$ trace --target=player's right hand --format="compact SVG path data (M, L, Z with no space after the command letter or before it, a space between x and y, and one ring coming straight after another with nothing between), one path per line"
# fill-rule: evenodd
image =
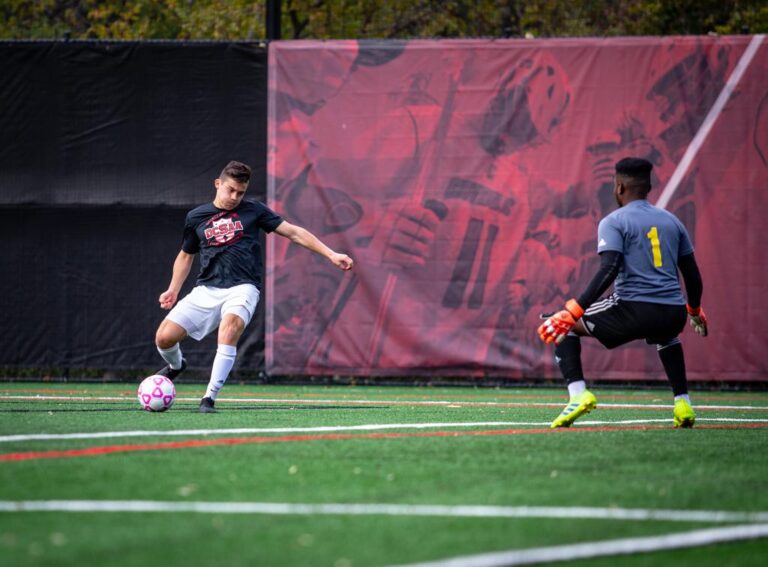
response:
M159 303L161 308L167 310L171 309L177 300L177 293L171 290L167 290L159 296Z
M693 328L700 336L705 337L708 335L708 325L706 316L703 308L699 307L694 308L689 305L686 305L687 312L690 317L690 324Z
M565 309L552 314L548 315L545 321L538 327L537 331L540 339L547 344L560 344L575 325L577 320L583 315L584 311L574 298L566 302Z
M553 343L558 344L564 339L568 332L572 329L576 322L570 313L566 309L553 314L543 323L539 326L537 330L539 337L544 343L549 344Z
M334 252L330 259L333 264L339 268L345 271L351 270L355 262L346 254Z

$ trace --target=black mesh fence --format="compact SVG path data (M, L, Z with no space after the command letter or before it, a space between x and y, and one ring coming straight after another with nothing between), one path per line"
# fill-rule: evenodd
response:
M250 163L254 171L249 196L264 200L266 169L266 47L253 43L95 42L0 42L0 219L5 238L0 251L0 309L5 324L0 327L0 366L7 368L53 368L55 373L74 368L142 368L162 363L154 349L153 334L163 315L156 298L169 284L172 263L179 249L186 210L213 198L213 181L230 158ZM263 368L263 316L256 317L241 345L238 367L255 369ZM215 352L215 338L199 343L185 342L185 352L193 366L207 366Z

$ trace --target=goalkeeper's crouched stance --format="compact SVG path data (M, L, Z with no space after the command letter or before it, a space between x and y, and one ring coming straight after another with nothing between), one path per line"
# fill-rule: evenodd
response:
M567 301L563 309L548 316L538 329L539 338L547 344L555 344L555 359L568 385L569 403L551 424L551 428L568 427L577 419L597 407L597 399L586 387L581 361L581 336L593 337L610 349L640 338L656 347L674 396L673 423L675 427L692 428L696 416L692 408L688 391L683 349L679 337L689 316L692 328L701 336L708 336L707 320L701 305L703 285L691 242L685 227L674 215L649 203L646 198L651 188L651 163L641 158L625 158L617 162L614 193L619 209L603 218L598 227L598 249L600 268L579 298ZM679 284L678 269L685 283L687 304ZM614 293L606 298L597 300L614 283Z

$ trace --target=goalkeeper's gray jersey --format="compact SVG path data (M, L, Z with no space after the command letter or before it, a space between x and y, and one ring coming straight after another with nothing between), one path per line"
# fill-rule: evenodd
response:
M623 254L623 264L613 287L619 298L630 301L640 301L667 304L684 304L685 300L680 286L677 266L678 258L693 253L693 247L686 229L676 216L669 212L654 206L644 199L631 202L603 218L598 227L598 253L614 250Z

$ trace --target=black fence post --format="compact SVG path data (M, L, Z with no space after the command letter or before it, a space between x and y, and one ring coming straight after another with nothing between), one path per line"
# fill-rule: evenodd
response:
M267 0L266 9L266 36L268 40L277 40L281 39L281 16L282 0Z

